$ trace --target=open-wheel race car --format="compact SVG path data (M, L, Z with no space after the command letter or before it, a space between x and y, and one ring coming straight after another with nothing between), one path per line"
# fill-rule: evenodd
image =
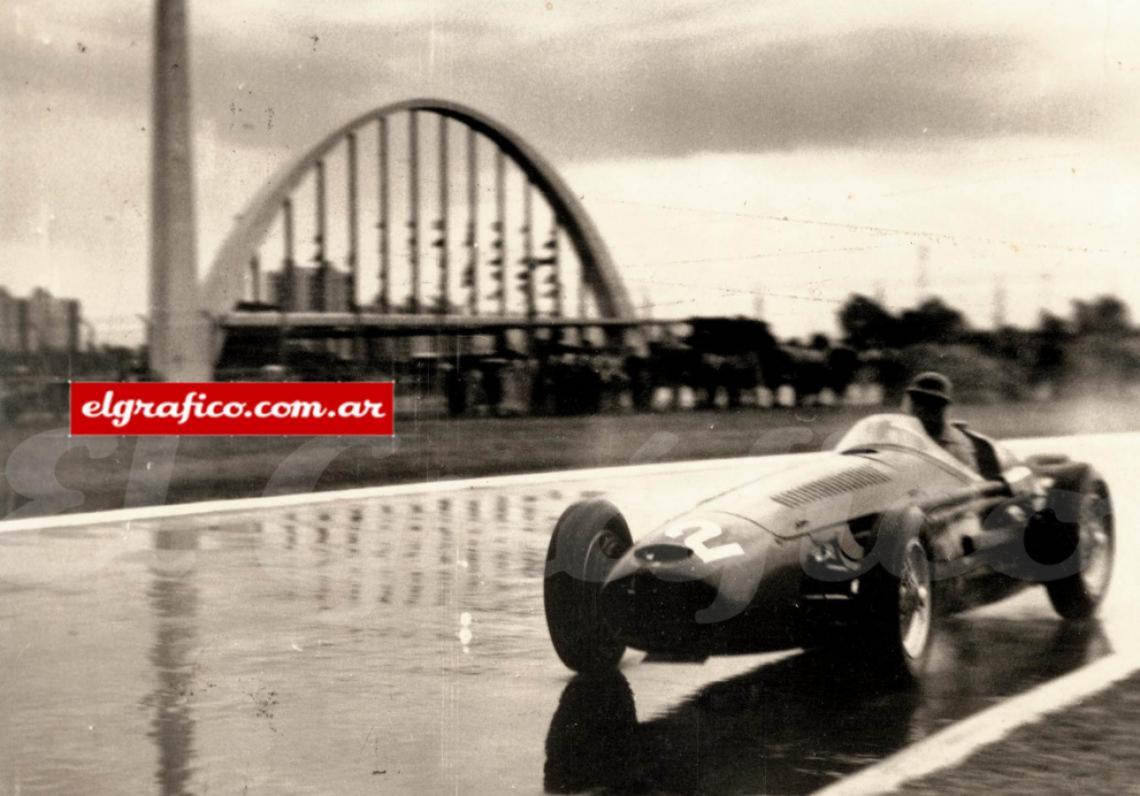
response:
M1056 611L1068 620L1090 618L1104 597L1111 574L1114 548L1113 512L1107 483L1090 465L1059 456L1037 456L1020 461L1000 444L963 428L975 448L978 470L967 467L936 444L910 415L878 414L857 422L832 450L716 495L633 542L627 523L616 506L600 498L574 503L559 518L549 546L544 590L545 612L552 642L560 659L575 672L614 669L628 646L668 659L701 660L711 655L746 653L831 643L856 644L861 656L894 675L918 679L925 670L938 617L1004 598L1027 585L1043 584Z

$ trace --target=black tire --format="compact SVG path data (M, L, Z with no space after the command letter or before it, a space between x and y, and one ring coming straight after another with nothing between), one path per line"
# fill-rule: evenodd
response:
M544 591L544 605L549 633L557 655L573 671L595 673L615 669L626 648L607 624L600 605L601 588L607 575L621 556L632 546L632 539L626 522L618 509L605 500L588 500L573 504L562 514L555 527L548 550Z
M921 520L916 516L904 515L884 522L880 530L881 562L863 578L866 614L863 632L865 658L869 665L889 679L913 682L920 680L925 673L933 642L936 612L935 593L931 575L931 551L921 531Z
M1049 522L1038 524L1038 533L1051 535L1046 545L1052 548L1053 558L1062 561L1075 553L1080 558L1076 560L1077 571L1062 578L1047 581L1045 585L1051 604L1061 617L1072 620L1084 620L1093 616L1106 596L1112 572L1115 546L1112 504L1107 484L1087 469L1077 477L1057 480L1049 497Z

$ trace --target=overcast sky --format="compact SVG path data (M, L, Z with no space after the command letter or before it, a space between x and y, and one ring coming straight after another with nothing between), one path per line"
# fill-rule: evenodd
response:
M267 0L189 1L202 271L236 215L267 177L342 121L378 105L418 95L462 101L510 125L556 165L595 218L637 303L651 302L658 317L714 312L753 313L762 294L764 314L784 336L831 329L836 306L851 291L882 292L895 308L916 299L919 252L925 248L927 289L965 308L976 325L991 323L996 289L1005 290L1009 319L1029 324L1043 302L1063 311L1069 299L1113 290L1140 307L1133 267L1139 218L1140 12L1134 4L1099 2L814 2L624 3L591 1ZM80 298L105 339L137 338L145 305L151 2L144 0L8 0L0 11L0 283L20 294L37 285Z

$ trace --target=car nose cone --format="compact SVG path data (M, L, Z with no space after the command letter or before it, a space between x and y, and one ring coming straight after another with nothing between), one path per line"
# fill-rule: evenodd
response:
M653 544L636 549L635 554L638 561L644 564L653 565L671 564L686 560L693 555L693 550L681 544L665 544Z
M681 579L664 579L658 576L658 568L649 564L625 577L611 581L604 587L601 598L604 613L611 625L634 646L647 650L674 649L695 642L701 630L696 615L716 601L717 590L714 585L703 580Z

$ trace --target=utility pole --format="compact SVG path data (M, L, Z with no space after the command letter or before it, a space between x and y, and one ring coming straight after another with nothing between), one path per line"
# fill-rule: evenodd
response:
M920 303L928 296L928 272L927 270L930 251L928 246L924 244L920 244L917 250L916 273L916 304Z
M994 293L993 320L994 329L1000 329L1007 325L1006 310L1007 295L1004 284L999 276L995 281Z

